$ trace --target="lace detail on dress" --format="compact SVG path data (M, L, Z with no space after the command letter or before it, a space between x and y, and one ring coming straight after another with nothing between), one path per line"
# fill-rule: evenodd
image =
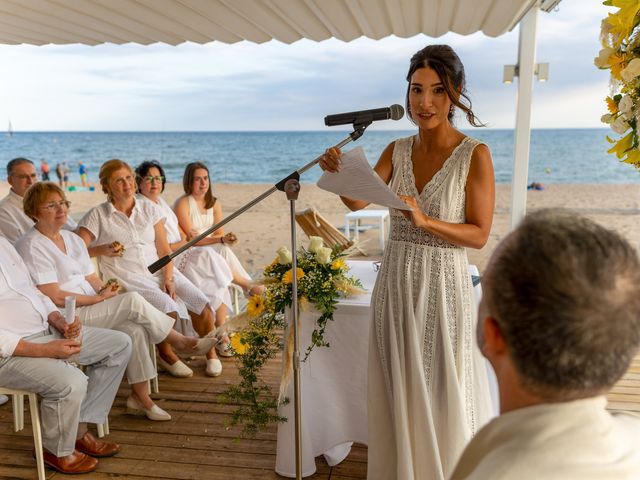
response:
M409 221L401 215L392 215L391 222L389 240L407 242L418 245L445 248L461 249L462 247L453 244L422 229L416 227Z

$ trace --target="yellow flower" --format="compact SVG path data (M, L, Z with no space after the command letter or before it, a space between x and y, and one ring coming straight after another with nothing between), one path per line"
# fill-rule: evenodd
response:
M291 269L286 272L285 273L282 278L283 283L287 284L291 284L293 275L292 269ZM302 278L304 276L304 272L301 268L297 267L296 272L298 280Z
M619 46L624 39L630 35L634 26L636 16L640 10L640 3L636 0L613 0L611 5L620 9L618 12L608 15L606 21L610 27L609 31L615 39L614 45Z
M232 348L233 348L236 354L241 355L245 354L248 348L248 346L244 341L243 337L239 334L234 334L230 339Z
M609 57L608 62L610 66L611 71L611 75L618 80L622 80L621 74L622 70L626 67L627 63L626 58L622 55L617 53Z
M606 97L607 108L612 115L614 115L618 113L618 108L617 104L614 99L610 97Z
M340 270L346 267L346 264L343 259L339 258L339 259L334 260L331 265L331 269L334 270Z
M625 152L631 148L632 144L633 136L633 132L631 132L619 140L612 148L607 151L607 153L614 153L618 158L622 158L625 156Z
M262 296L258 294L251 296L248 302L247 307L247 312L249 313L250 317L254 318L260 316L263 312L265 308L264 300Z
M636 166L637 168L640 167L640 151L636 149L628 152L627 153L627 157L623 160L625 164L626 163L631 164Z

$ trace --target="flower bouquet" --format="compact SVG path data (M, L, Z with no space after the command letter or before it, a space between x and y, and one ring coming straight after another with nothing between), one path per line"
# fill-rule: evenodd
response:
M617 139L607 138L613 147L607 151L616 155L623 162L631 164L640 170L640 158L638 128L640 120L640 4L637 0L607 0L602 4L618 8L615 13L610 13L602 22L601 34L602 48L593 63L599 68L611 70L611 94L606 99L608 113L602 116L602 122L610 125L611 129L621 137Z
M224 394L227 401L235 402L237 406L230 419L230 425L243 424L243 434L251 436L272 422L286 420L278 415L277 409L292 372L291 350L292 338L292 328L286 334L283 375L281 380L280 397L276 398L271 394L271 389L260 377L260 369L281 350L282 345L280 333L286 326L285 311L292 306L292 254L285 246L277 250L278 257L264 269L265 292L249 299L246 310L228 322L231 329L239 332L231 338L239 364L240 384L229 388ZM297 283L299 308L305 310L313 306L320 314L316 319L309 346L305 355L305 361L314 347L330 347L324 336L327 322L332 320L339 298L363 292L362 285L358 279L348 276L348 267L344 259L346 255L340 247L331 248L325 247L320 237L310 237L309 248L300 248L297 253Z

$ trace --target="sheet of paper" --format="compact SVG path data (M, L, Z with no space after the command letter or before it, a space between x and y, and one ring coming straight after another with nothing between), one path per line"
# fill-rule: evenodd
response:
M386 185L369 164L362 147L357 147L342 155L341 159L342 163L340 171L336 173L324 172L317 184L321 189L354 199L367 201L379 205L402 210L411 210L408 206Z

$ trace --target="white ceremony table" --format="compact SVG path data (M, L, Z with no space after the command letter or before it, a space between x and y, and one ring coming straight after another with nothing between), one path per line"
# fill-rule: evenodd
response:
M306 362L302 362L300 371L301 383L302 477L312 476L316 471L315 456L323 455L330 466L338 464L348 456L352 441L367 445L367 376L371 294L377 274L372 261L348 261L350 274L360 279L368 293L340 300L334 315L334 321L327 324L325 336L331 347L316 347ZM295 478L295 422L292 379L286 393L291 403L280 406L279 413L289 420L279 424L277 435L277 450L275 471L282 476ZM317 313L302 312L300 316L300 347L302 358L310 342L312 329ZM479 285L473 289L478 303L481 290ZM494 376L492 382L492 396L497 395ZM470 273L477 275L477 268L470 265Z

